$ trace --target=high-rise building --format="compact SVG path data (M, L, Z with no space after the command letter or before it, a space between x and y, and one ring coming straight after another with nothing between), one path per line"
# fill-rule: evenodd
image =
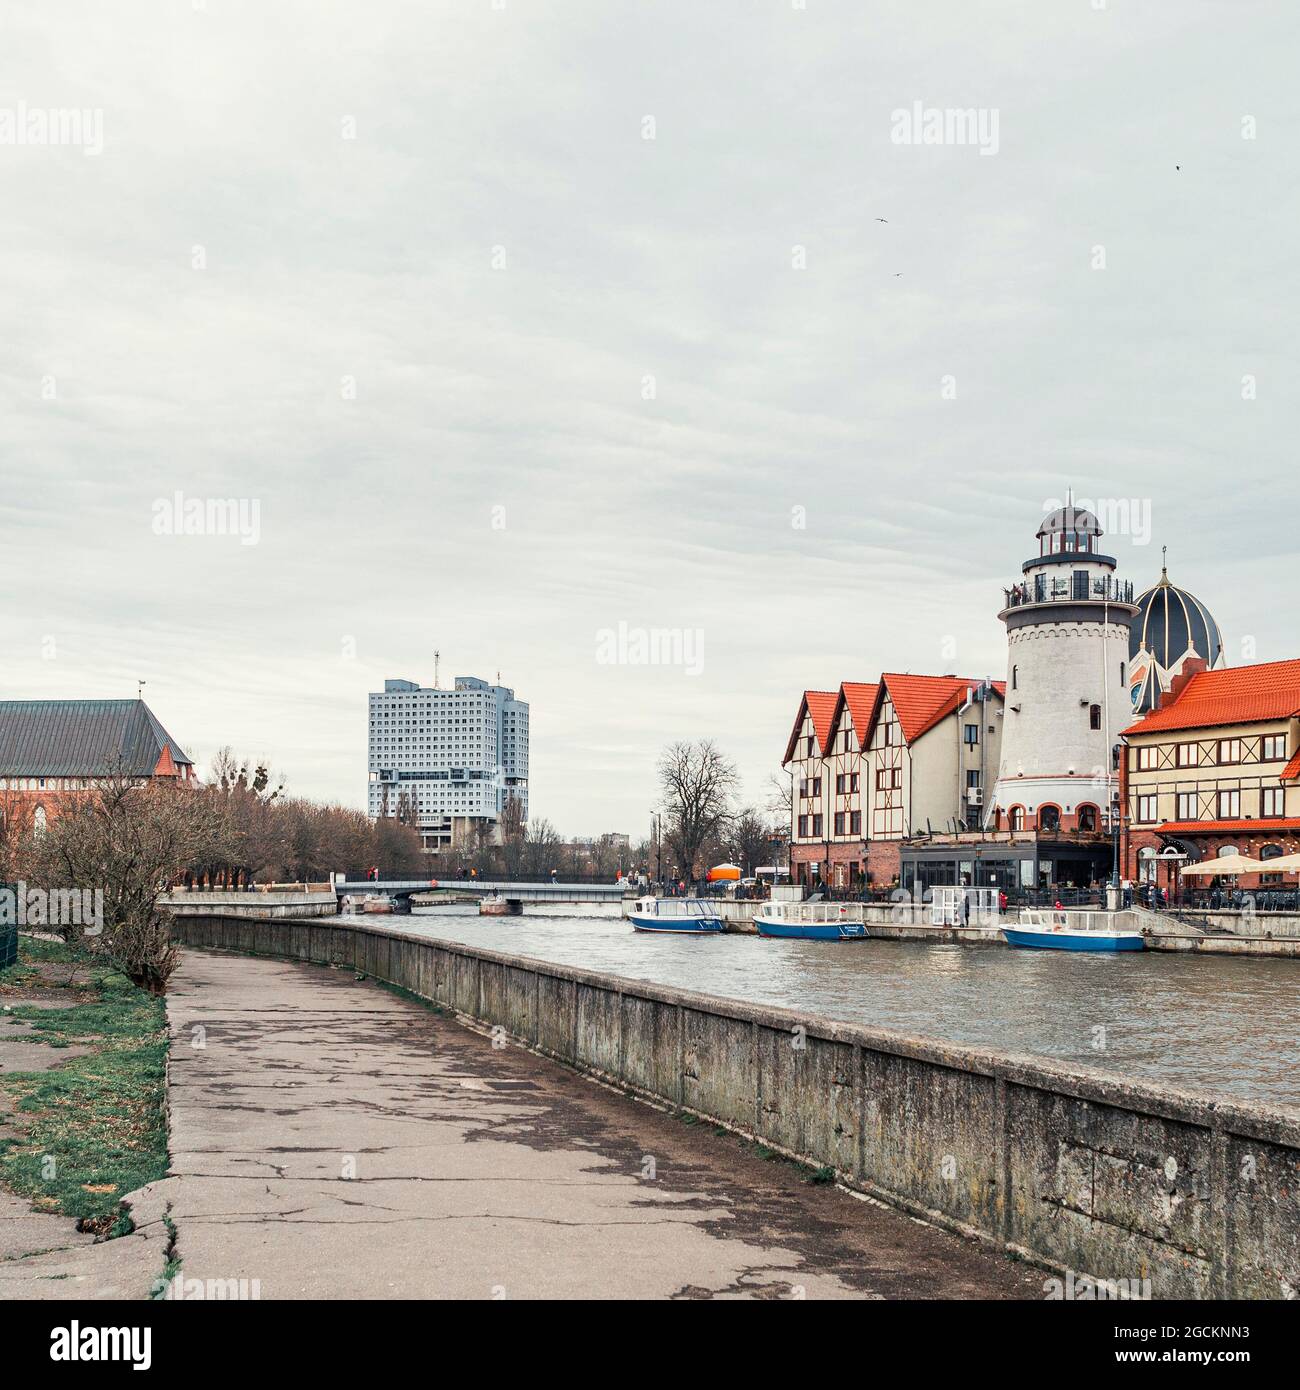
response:
M397 817L418 828L425 849L433 855L470 845L483 836L499 842L502 819L513 798L521 821L528 819L529 705L516 699L513 690L473 677L457 676L452 689L426 688L406 679L386 679L384 690L369 695L368 764L368 813L373 817Z

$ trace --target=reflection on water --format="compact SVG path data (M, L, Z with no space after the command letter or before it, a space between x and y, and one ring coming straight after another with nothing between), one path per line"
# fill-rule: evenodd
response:
M521 918L480 918L475 907L447 906L378 921L401 930L702 992L782 1006L905 1033L1076 1062L1193 1089L1300 1106L1300 961L1145 953L1089 954L882 941L826 943L769 940L737 933L697 938L636 933L611 907L528 907Z

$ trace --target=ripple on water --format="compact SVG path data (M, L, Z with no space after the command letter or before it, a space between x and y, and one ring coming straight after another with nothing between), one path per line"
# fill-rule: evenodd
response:
M736 934L699 938L637 934L612 908L530 908L515 918L480 918L476 906L420 909L394 923L405 931L687 989L807 1011L831 1018L966 1044L1029 1053L1194 1089L1289 1105L1300 1105L1300 1009L1296 995L1300 962L1154 953L1100 955L900 942L832 943L777 941Z

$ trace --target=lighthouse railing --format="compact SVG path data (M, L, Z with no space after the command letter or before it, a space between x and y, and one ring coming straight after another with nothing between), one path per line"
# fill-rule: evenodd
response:
M1033 584L1023 583L1004 588L1005 608L1013 608L1025 605L1049 603L1107 602L1132 603L1134 598L1134 587L1132 581L1122 581L1109 577L1089 576L1086 588L1074 575L1056 576L1037 575Z

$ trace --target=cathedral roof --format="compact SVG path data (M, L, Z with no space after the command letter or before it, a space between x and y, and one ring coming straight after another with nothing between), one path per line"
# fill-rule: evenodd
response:
M1161 690L1178 671L1184 659L1189 655L1203 658L1211 670L1225 666L1221 632L1216 621L1202 602L1189 592L1171 583L1163 566L1159 582L1141 594L1136 601L1139 610L1130 628L1130 656L1135 664L1135 677L1141 674L1139 659L1144 652L1154 664L1145 672L1142 689L1135 698L1138 711L1155 708Z
M95 777L117 772L133 776L152 776L165 758L178 767L192 762L141 699L0 701L0 776Z

